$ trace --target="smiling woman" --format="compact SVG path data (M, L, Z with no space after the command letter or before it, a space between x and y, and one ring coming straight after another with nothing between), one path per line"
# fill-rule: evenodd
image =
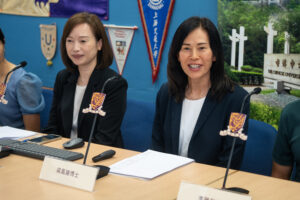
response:
M105 116L97 119L95 131L92 141L101 144L113 146L122 147L123 143L120 128L126 107L126 101L127 81L115 72L109 68L113 60L113 54L103 25L98 16L85 12L75 14L66 22L63 33L60 46L62 59L67 69L60 71L56 78L54 89L53 101L49 119L48 125L44 132L49 133L59 134L65 137L76 138L83 138L86 142L90 135L93 119L93 114L86 114L82 113L83 108L88 108L94 92L104 92L106 97L102 107L106 114Z
M234 83L225 75L224 65L223 50L221 41L217 30L213 23L207 18L191 17L183 22L176 31L173 38L169 52L167 69L168 75L168 82L162 86L157 95L156 106L156 112L153 127L152 144L152 148L156 150L168 153L177 154L195 159L196 162L221 166L225 167L228 161L232 138L228 136L222 137L218 134L222 130L226 130L229 123L229 117L232 112L239 112L242 104L242 100L248 94L245 90ZM233 155L232 168L239 168L241 163L244 149L244 142L237 140L236 147ZM249 114L249 100L247 100L245 106L244 113ZM248 121L246 121L244 128L244 133L247 133Z
M205 97L207 93L210 86L210 69L214 60L215 62L215 57L210 47L209 39L208 34L204 30L199 27L193 31L187 36L183 42L182 47L179 52L179 61L183 71L187 75L189 84L187 85L191 87L186 88L186 97L189 99L199 99ZM198 91L191 88L196 85L203 84L207 90L201 90L199 94L192 91Z
M88 82L90 75L97 63L97 52L101 50L102 45L102 41L100 38L97 42L91 29L88 24L84 23L85 24L80 24L75 27L70 33L66 40L66 46L67 54L73 63L77 66L80 73L78 79L77 84L82 86L86 86Z

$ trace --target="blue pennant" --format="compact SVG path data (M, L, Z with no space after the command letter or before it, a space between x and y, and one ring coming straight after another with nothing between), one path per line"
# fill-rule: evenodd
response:
M169 24L175 0L138 0L138 4L144 31L149 57L151 63L152 73L152 81L155 82L159 71L159 66L164 45L167 34Z

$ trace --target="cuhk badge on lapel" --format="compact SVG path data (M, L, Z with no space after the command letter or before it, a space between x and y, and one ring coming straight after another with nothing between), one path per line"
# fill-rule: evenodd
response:
M230 119L229 123L228 128L227 130L220 131L220 135L223 136L229 135L233 137L238 137L243 140L247 140L247 135L246 135L242 133L244 124L246 119L246 114L238 113L231 113Z
M106 94L98 92L94 92L92 96L91 102L89 106L89 108L83 109L82 113L91 113L98 114L102 116L105 116L106 114L107 113L103 111L102 108L103 103L105 99Z
M4 104L7 104L8 103L7 100L4 99L5 96L6 86L4 83L1 83L0 86L0 102Z

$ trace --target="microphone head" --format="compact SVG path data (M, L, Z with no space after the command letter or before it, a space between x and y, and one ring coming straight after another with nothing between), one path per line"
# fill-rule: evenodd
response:
M259 87L258 87L253 90L253 94L259 94L261 92L261 88Z
M24 67L28 64L27 63L26 61L22 61L19 65L20 67Z

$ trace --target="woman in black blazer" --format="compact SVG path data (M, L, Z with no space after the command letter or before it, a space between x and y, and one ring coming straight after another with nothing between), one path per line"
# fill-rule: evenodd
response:
M167 71L168 75L168 83L163 85L157 95L155 119L153 125L152 148L158 151L175 154L192 158L197 162L226 167L233 138L229 136L221 137L219 131L227 129L231 112L240 112L243 98L248 94L245 90L234 83L226 76L224 69L224 61L222 44L217 30L213 23L207 18L191 17L183 22L178 28L173 38L169 52ZM244 149L244 142L238 139L236 144L231 167L238 168L241 163ZM249 113L249 100L247 100L245 105L244 113ZM248 123L246 119L243 133L247 132Z
M111 146L122 147L123 143L120 128L126 108L126 103L127 81L114 71L108 68L112 64L113 54L103 25L100 20L96 15L84 12L76 14L69 18L65 25L61 41L61 55L66 68L58 73L55 83L53 100L48 125L44 132L62 135L63 137L82 138L87 141L90 135L94 114L88 113L83 113L82 110L89 107L93 93L102 91L106 96L101 109L107 114L104 116L98 116L92 142Z

